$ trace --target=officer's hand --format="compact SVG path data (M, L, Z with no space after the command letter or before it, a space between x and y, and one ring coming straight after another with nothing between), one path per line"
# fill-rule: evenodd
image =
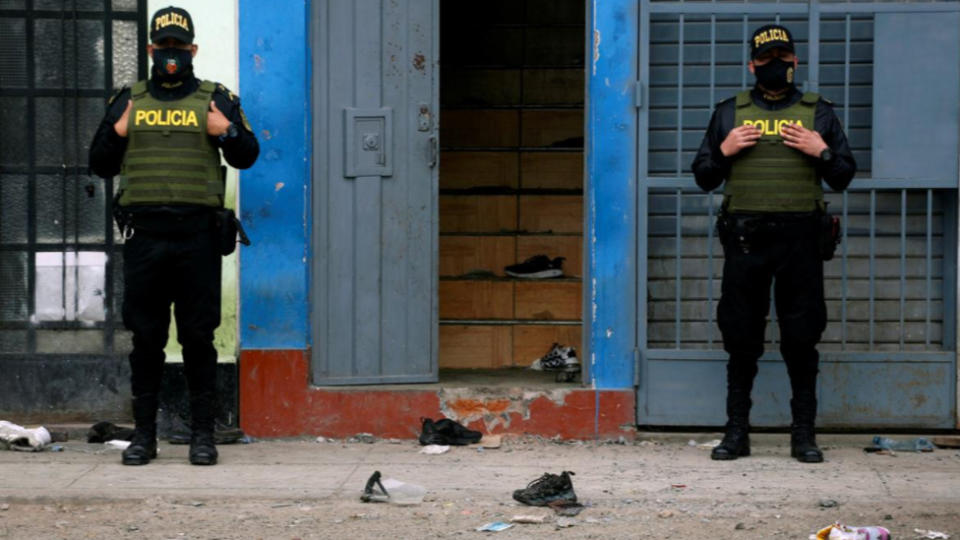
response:
M785 145L798 150L813 157L819 157L828 146L823 140L820 134L814 130L810 130L795 124L786 124L781 130L781 135Z
M749 125L743 125L732 130L721 144L720 149L722 153L725 157L730 157L749 147L755 146L759 140L762 134L762 129Z
M121 137L126 138L128 135L128 128L129 114L132 107L132 100L128 100L128 103L122 115L118 121L114 123L114 129L117 134Z
M220 112L215 103L216 102L210 101L211 110L207 113L207 134L213 136L220 136L226 134L231 123L222 112Z

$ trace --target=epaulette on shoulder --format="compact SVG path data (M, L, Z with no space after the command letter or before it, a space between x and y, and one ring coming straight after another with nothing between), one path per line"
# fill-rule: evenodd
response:
M129 87L124 86L115 91L112 95L108 100L108 105L112 105L123 93L129 89Z
M216 83L214 93L218 93L224 95L231 102L235 103L239 100L238 96L231 91L221 83Z
M719 101L715 104L715 108L717 108L729 102L735 101L736 97L737 96L733 96L726 98Z

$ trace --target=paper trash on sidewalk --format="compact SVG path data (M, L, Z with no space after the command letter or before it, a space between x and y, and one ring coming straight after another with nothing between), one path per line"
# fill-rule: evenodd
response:
M916 538L921 539L928 540L948 540L950 537L950 535L942 532L929 530L918 529L914 529L914 532L918 534Z
M7 449L23 451L42 451L46 445L50 444L52 440L51 436L47 429L43 427L28 429L16 424L6 421L0 421L0 449Z
M484 434L480 442L482 448L489 449L497 449L501 447L502 441L502 435L494 435Z
M449 445L426 445L418 452L422 454L435 455L442 454L447 452L451 449Z
M500 522L492 522L484 525L475 529L476 531L485 532L499 532L513 527L513 525L508 523Z
M131 442L129 441L118 440L113 440L107 441L103 444L111 449L115 449L124 450L130 446Z
M858 527L844 526L838 522L819 531L815 534L810 535L809 540L891 540L890 532L886 528L880 527Z

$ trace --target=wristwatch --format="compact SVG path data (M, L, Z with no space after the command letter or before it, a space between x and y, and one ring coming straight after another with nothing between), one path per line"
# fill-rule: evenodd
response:
M820 154L819 159L823 162L827 163L832 161L834 156L830 148L825 148Z
M228 127L226 133L219 136L219 140L222 142L227 139L231 139L235 138L239 135L239 131L235 124L231 123Z

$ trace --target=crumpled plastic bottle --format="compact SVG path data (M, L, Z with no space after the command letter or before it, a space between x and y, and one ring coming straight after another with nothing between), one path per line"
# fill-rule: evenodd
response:
M868 527L846 526L839 523L837 523L820 530L818 533L810 535L810 540L891 540L890 532L886 528L872 526Z
M874 446L884 450L908 452L929 452L934 450L934 447L930 440L921 437L908 440L897 440L885 437L875 436L872 441Z

